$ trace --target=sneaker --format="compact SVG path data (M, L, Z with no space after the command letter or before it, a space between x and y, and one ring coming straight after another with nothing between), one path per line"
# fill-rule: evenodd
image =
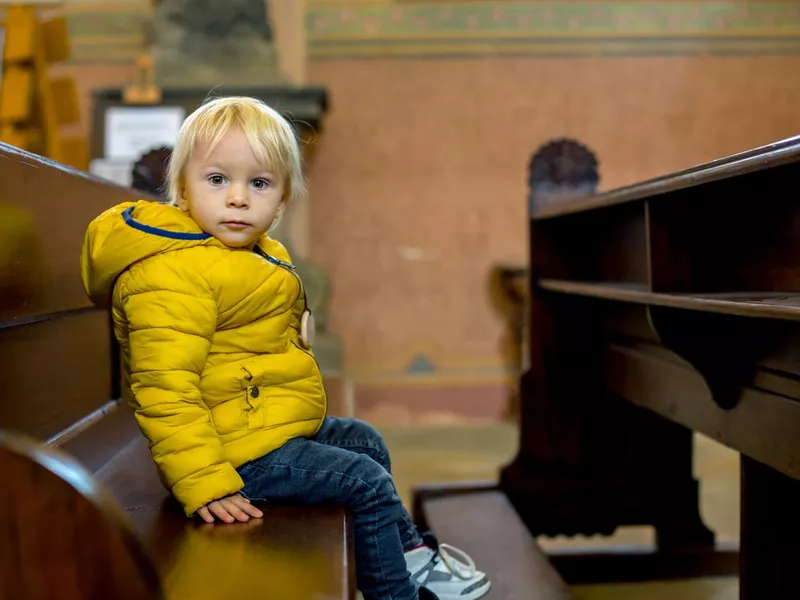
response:
M413 582L426 588L441 600L476 600L486 595L491 590L491 583L486 575L476 569L474 562L466 553L450 545L437 543L434 547L423 545L405 553L407 566ZM455 559L451 554L458 554L465 562ZM420 587L420 600L424 599Z

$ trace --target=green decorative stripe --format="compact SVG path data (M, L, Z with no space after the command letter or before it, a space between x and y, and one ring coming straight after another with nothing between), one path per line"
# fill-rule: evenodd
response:
M359 7L312 7L307 16L307 27L312 43L324 40L366 38L423 38L471 35L497 37L541 36L552 37L581 35L614 37L660 35L677 36L702 34L707 35L783 35L800 33L800 3L768 2L715 1L683 2L677 1L600 3L596 2L482 2L393 5L387 4Z
M128 10L112 11L106 10L101 12L89 12L71 13L68 17L69 32L71 39L79 40L87 38L136 37L141 41L143 38L144 14Z
M483 56L533 57L640 56L727 55L731 56L782 55L800 55L800 38L773 38L740 40L697 38L671 39L657 38L643 39L637 38L625 39L591 40L580 38L563 38L555 40L507 39L488 42L478 42L471 40L428 41L424 43L376 43L365 41L312 46L310 58L314 60L327 60L340 58L364 59L387 58L463 58Z
M434 2L397 4L316 3L312 1L306 19L310 59L334 58L504 56L542 56L726 54L797 54L800 50L800 2L750 2L743 0L620 2L541 1L535 2ZM90 4L66 5L70 28L73 63L134 61L143 44L143 21L147 17L142 2L122 0L114 7Z
M136 3L119 2L123 5L118 8L102 7L94 7L90 3L71 7L68 3L66 9L70 39L71 53L70 63L130 63L136 60L144 47L144 25L147 14L144 7Z
M520 2L448 2L398 5L334 6L329 4L312 6L307 16L310 57L316 59L350 57L509 55L534 56L629 55L719 53L724 54L797 53L800 37L800 2L758 2L713 0L702 2Z

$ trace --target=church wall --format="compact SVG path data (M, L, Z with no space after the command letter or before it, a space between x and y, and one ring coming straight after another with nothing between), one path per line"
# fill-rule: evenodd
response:
M587 143L598 155L603 189L623 185L796 134L800 126L797 102L800 86L800 16L797 3L713 0L705 2L403 2L310 0L305 21L307 64L297 79L329 87L332 108L311 169L312 198L307 252L332 277L332 330L342 337L359 415L376 420L449 420L455 418L499 418L505 408L508 377L501 353L502 321L489 300L488 275L493 264L526 262L527 242L525 169L532 151L551 138L568 135ZM123 15L137 13L136 4L120 2L100 9L88 3L72 3L76 58L66 69L76 74L82 89L125 82L138 36Z

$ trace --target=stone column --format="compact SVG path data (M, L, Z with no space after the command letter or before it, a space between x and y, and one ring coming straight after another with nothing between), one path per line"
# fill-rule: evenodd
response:
M305 24L306 0L153 0L152 33L156 78L161 89L221 90L232 86L252 88L280 85L299 87L306 83L306 45ZM308 256L309 206L304 199L290 209L276 237L289 241L296 254L301 257Z
M305 19L307 8L307 0L263 0L266 2L278 55L277 59L279 71L286 80L295 85L305 85L307 81L307 41L305 23Z

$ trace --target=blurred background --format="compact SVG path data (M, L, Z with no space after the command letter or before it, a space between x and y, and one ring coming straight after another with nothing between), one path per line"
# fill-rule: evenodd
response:
M532 160L537 151L564 139L599 173L592 190L616 188L795 135L800 128L800 3L787 0L624 1L310 0L67 0L56 3L25 3L40 19L61 18L45 67L49 77L66 83L51 100L25 105L34 114L49 102L63 106L58 118L31 117L31 130L5 128L0 139L157 197L164 161L179 121L210 94L241 93L259 96L296 119L306 147L310 197L291 209L278 234L297 259L319 317L319 353L335 413L366 419L384 431L396 458L399 485L407 501L411 486L424 481L492 479L517 450L518 377L525 364L525 303ZM738 455L698 437L696 470L703 480L703 515L724 540L738 537ZM589 586L579 598L736 598L735 579L639 586ZM3 102L13 102L9 77L21 76L7 46L14 34L6 7ZM610 542L650 539L651 531L621 531ZM58 133L61 146L47 146L45 131ZM582 544L587 540L544 540L542 544Z
M323 87L328 101L310 138L310 200L289 219L294 253L312 263L327 277L328 330L342 341L337 367L348 374L347 401L355 415L379 422L499 421L511 414L509 386L514 380L504 306L491 291L493 268L526 264L528 168L532 153L552 139L570 137L586 145L599 160L600 190L617 187L787 137L799 129L800 6L797 2L729 1L681 2L636 0L622 2L561 0L522 2L348 0L192 1L68 0L60 4L69 25L71 56L50 70L74 78L79 94L80 120L66 131L91 140L99 135L98 99L108 108L100 90L122 89L138 79L142 55L154 55L154 80L168 99L171 86L194 87L201 96L217 86L256 88L275 85ZM216 44L240 70L225 68L172 77L187 65L181 54ZM225 42L258 30L251 15L267 17L260 29L275 52L262 51L259 61L240 59ZM193 32L191 43L181 39L181 27ZM91 159L107 155L96 142Z

